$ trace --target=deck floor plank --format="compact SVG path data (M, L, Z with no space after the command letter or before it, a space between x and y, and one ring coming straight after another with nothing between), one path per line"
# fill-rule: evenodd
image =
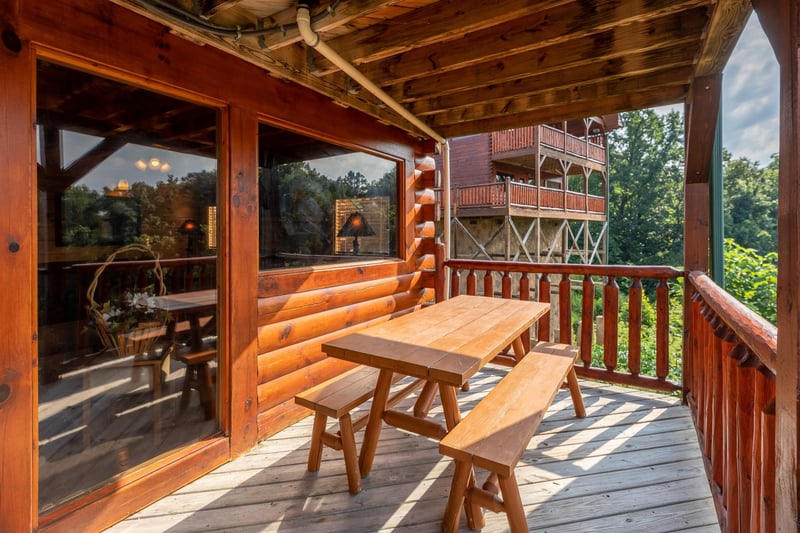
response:
M571 532L596 531L718 531L719 527L689 413L677 398L605 384L581 381L588 417L576 420L568 391L560 391L515 471L531 531ZM349 495L341 453L325 448L321 469L316 473L306 472L311 417L264 441L249 453L221 467L107 530L111 533L224 531L301 533L344 531L351 533L386 531L439 532L453 471L453 461L438 454L438 442L390 428L383 430L371 474L363 480L363 491L357 495ZM508 370L491 366L471 381L471 389L458 397L465 413L474 406ZM505 516L487 512L485 532L508 531ZM430 415L441 418L441 411L436 404ZM478 470L478 481L482 482L486 474ZM413 397L398 407L410 407ZM460 531L469 531L463 518ZM363 432L356 437L359 445Z

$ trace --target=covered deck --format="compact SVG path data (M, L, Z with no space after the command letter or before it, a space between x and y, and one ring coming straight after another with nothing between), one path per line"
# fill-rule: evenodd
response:
M677 397L591 381L580 381L587 410L587 418L576 419L567 389L560 392L519 464L517 473L530 531L571 532L611 530L648 531L720 531L691 416ZM341 454L326 447L319 473L306 471L312 416L267 439L245 455L221 467L107 530L111 533L150 531L188 532L224 530L249 531L394 531L439 532L453 472L453 460L439 455L436 441L388 427L383 432L371 474L363 479L363 492L350 496ZM477 404L509 369L492 364L481 371L459 399L465 412ZM485 532L508 530L508 524L503 514L487 513ZM442 418L438 402L431 413ZM407 398L403 405L410 408L414 398ZM470 531L463 520L459 531ZM477 473L480 483L485 475Z

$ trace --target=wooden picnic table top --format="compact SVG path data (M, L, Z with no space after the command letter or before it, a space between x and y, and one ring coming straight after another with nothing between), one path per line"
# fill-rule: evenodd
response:
M423 309L322 344L322 349L330 356L447 385L460 386L501 351L513 342L535 322L549 311L549 303L461 295Z

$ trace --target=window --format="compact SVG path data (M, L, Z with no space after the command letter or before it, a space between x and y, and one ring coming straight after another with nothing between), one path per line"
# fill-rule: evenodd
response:
M259 238L260 269L300 267L397 256L397 163L393 161L266 125L259 127L259 201L260 205Z

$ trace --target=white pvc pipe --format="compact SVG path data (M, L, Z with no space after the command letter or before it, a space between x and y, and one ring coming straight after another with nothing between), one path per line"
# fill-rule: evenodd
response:
M307 45L315 49L350 77L379 99L398 114L434 140L441 146L442 156L442 177L444 221L443 236L446 258L450 259L450 171L449 148L446 138L439 134L422 121L365 76L334 50L321 40L320 36L311 27L310 9L307 5L299 4L297 10L297 21L299 33Z

